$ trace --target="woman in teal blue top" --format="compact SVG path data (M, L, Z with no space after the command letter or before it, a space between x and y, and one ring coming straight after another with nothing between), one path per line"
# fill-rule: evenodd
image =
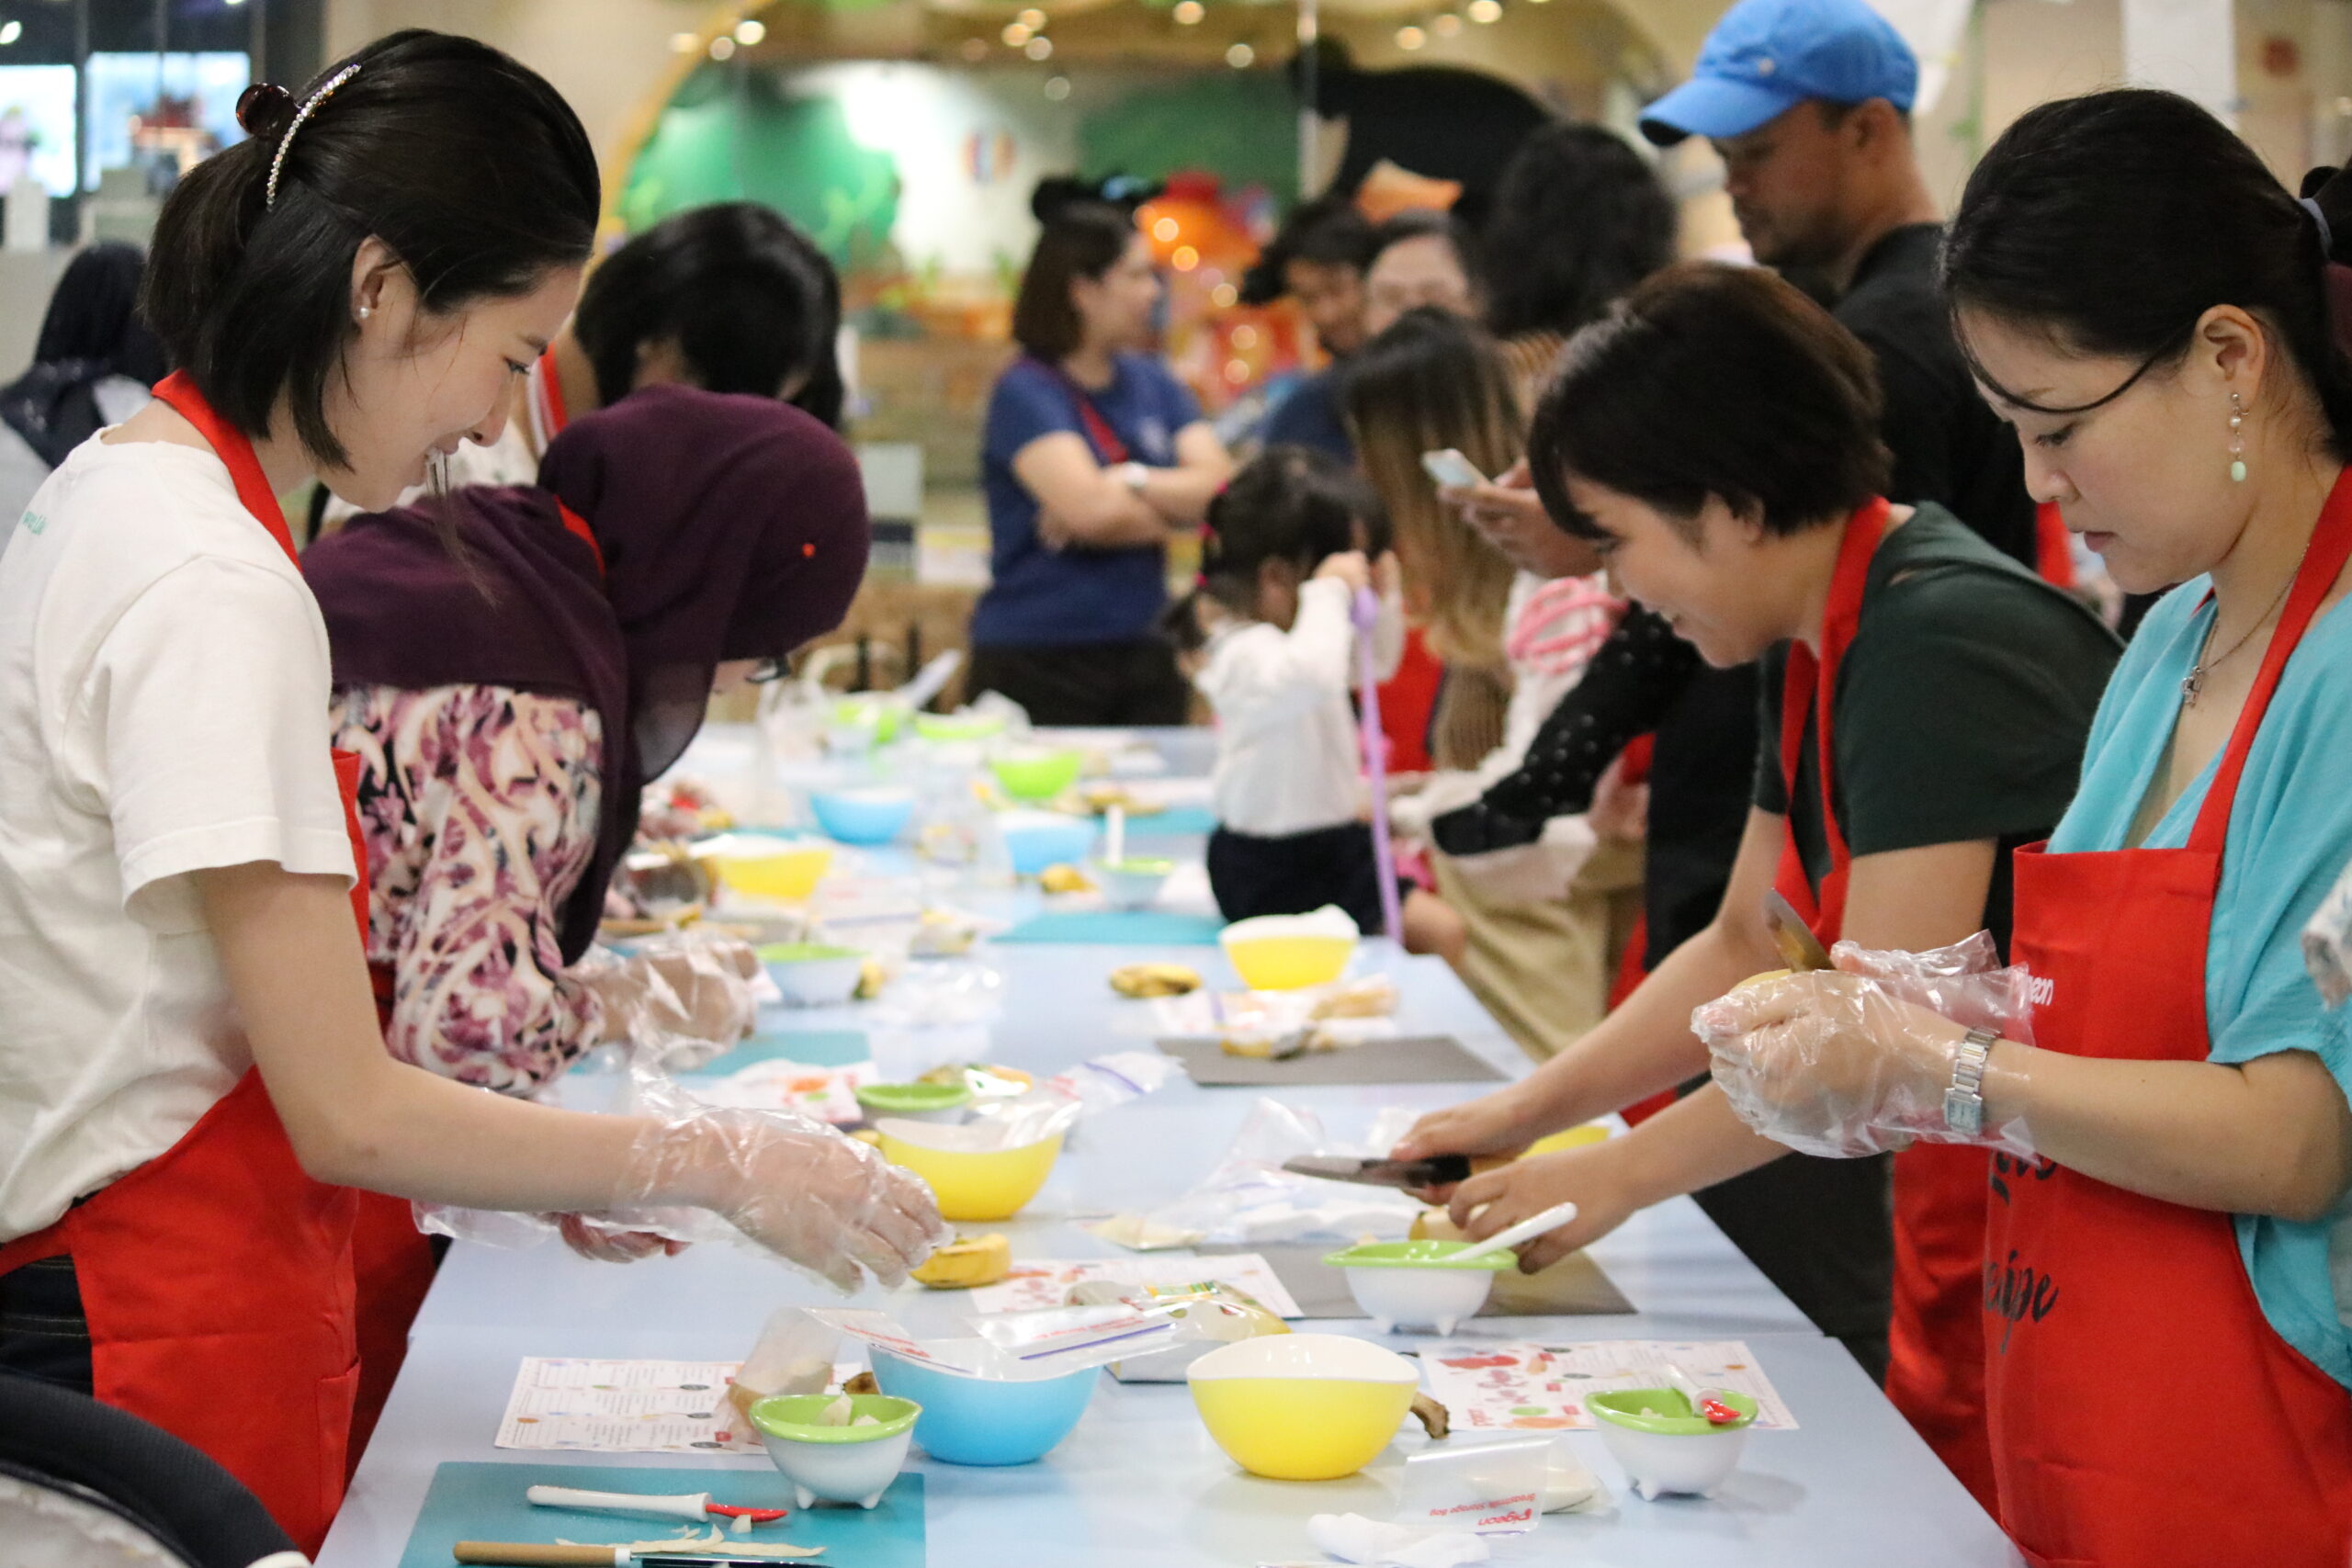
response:
M2303 970L2300 936L2352 851L2352 368L2335 341L2325 272L2337 246L2352 254L2352 184L2336 175L2299 204L2224 126L2177 96L2129 89L2041 107L2018 120L1973 175L1942 262L1962 342L1991 405L2018 427L2035 498L2055 502L2129 591L2179 585L2147 619L2102 699L2077 796L2046 849L2017 857L2013 956L2030 969L2031 1018L1970 1031L1855 975L1793 976L1706 1009L1719 1081L1759 1130L1791 1140L1996 1142L1984 1271L1987 1402L2003 1523L2033 1562L2084 1568L2197 1568L2223 1562L2342 1568L2352 1547L2352 1303L2331 1277L2352 1188L2352 1044Z
M1199 527L1230 463L1193 395L1148 348L1161 289L1149 248L1124 209L1088 200L1058 206L1056 182L1039 191L1046 225L1016 299L1012 333L1025 353L1001 376L990 399L982 442L982 476L991 533L991 581L972 615L970 691L996 690L1022 705L1036 723L1061 725L1182 724L1190 692L1156 623L1166 605L1167 539Z

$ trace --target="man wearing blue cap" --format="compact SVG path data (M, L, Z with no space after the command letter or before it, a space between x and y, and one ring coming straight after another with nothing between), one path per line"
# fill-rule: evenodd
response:
M1694 135L1708 138L1725 163L1725 186L1743 234L1760 265L1826 279L1837 294L1833 312L1876 356L1885 400L1884 434L1894 457L1894 499L1939 502L2025 566L2039 566L2035 509L2024 487L2018 443L1982 401L1957 351L1934 277L1939 218L1918 167L1908 119L1919 74L1914 54L1889 23L1862 0L1742 0L1726 12L1702 45L1691 79L1651 104L1640 122L1645 136L1663 147Z
M1935 276L1941 225L1917 165L1908 118L1917 85L1917 60L1894 29L1862 0L1742 0L1724 14L1702 48L1691 79L1648 107L1640 129L1661 146L1704 135L1723 158L1736 217L1759 264L1827 280L1837 318L1873 353L1883 388L1883 433L1894 458L1891 500L1939 502L2026 567L2037 566L2037 521L2016 439L1979 397L1956 345ZM1990 1457L1984 1419L1980 1303L1986 1166L1903 1156L1894 1162L1891 1235L1887 1179L1875 1161L1783 1160L1697 1195L1711 1215L1826 1332L1841 1337L1868 1364L1883 1356L1887 1394L1980 1501L1993 1506ZM1840 703L1839 738L1860 728Z

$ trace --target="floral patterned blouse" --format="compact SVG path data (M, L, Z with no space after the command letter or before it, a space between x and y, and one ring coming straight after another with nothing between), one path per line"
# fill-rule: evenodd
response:
M387 687L347 687L335 695L335 744L361 757L358 807L367 841L371 891L368 960L395 976L386 1042L394 1056L464 1083L530 1096L604 1037L604 1010L593 989L564 973L559 944L561 909L590 861L597 840L602 744L600 715L581 701L491 685L453 685L416 692Z

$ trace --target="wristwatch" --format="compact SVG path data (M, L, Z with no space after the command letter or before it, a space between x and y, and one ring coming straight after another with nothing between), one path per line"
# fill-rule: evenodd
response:
M1152 470L1142 462L1129 461L1116 465L1112 470L1114 477L1130 491L1140 493Z
M2001 1038L1996 1032L1980 1028L1968 1031L1954 1054L1951 1083L1944 1093L1943 1116L1950 1131L1973 1139L1982 1134L1985 1109L1981 1088L1992 1045Z

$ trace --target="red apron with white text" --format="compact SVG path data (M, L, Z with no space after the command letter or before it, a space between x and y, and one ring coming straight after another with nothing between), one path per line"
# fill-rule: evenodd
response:
M0 1246L0 1273L46 1258L70 1254L90 1331L95 1397L158 1426L205 1451L254 1493L304 1552L315 1553L343 1497L346 1443L356 1382L351 1253L355 1192L314 1181L302 1171L256 1071L251 1070L169 1149L78 1203L51 1226ZM193 423L229 468L241 502L294 558L291 538L248 439L218 419L184 375L171 375L155 393ZM358 874L352 908L365 931L366 862L355 807L359 758L339 750L334 756Z
M2232 1216L2131 1193L2050 1163L1994 1159L1983 1297L1989 1412L2003 1524L2032 1562L2049 1568L2343 1568L2352 1558L2352 1394L2281 1339L2264 1314L2244 1268ZM2035 976L2035 1041L2041 1048L2103 1059L2199 1062L2208 1059L2206 972L2210 930L2233 804L2246 756L2286 662L2352 550L2352 478L2340 476L2185 848L2052 854L2035 845L2016 856L2014 957Z
M1984 1257L1985 1151L1962 1145L1917 1144L1892 1158L1894 1272L1886 1394L1949 1468L1989 1511L1995 1500L1984 1410L1978 1295ZM1814 715L1822 818L1832 862L1815 897L1792 830L1786 837L1775 885L1826 946L1839 939L1851 859L1834 808L1833 702L1842 659L1857 630L1871 562L1886 526L1890 507L1881 499L1858 511L1847 524L1826 613L1819 660L1799 640L1789 647L1781 705L1783 784L1793 803L1806 717Z

